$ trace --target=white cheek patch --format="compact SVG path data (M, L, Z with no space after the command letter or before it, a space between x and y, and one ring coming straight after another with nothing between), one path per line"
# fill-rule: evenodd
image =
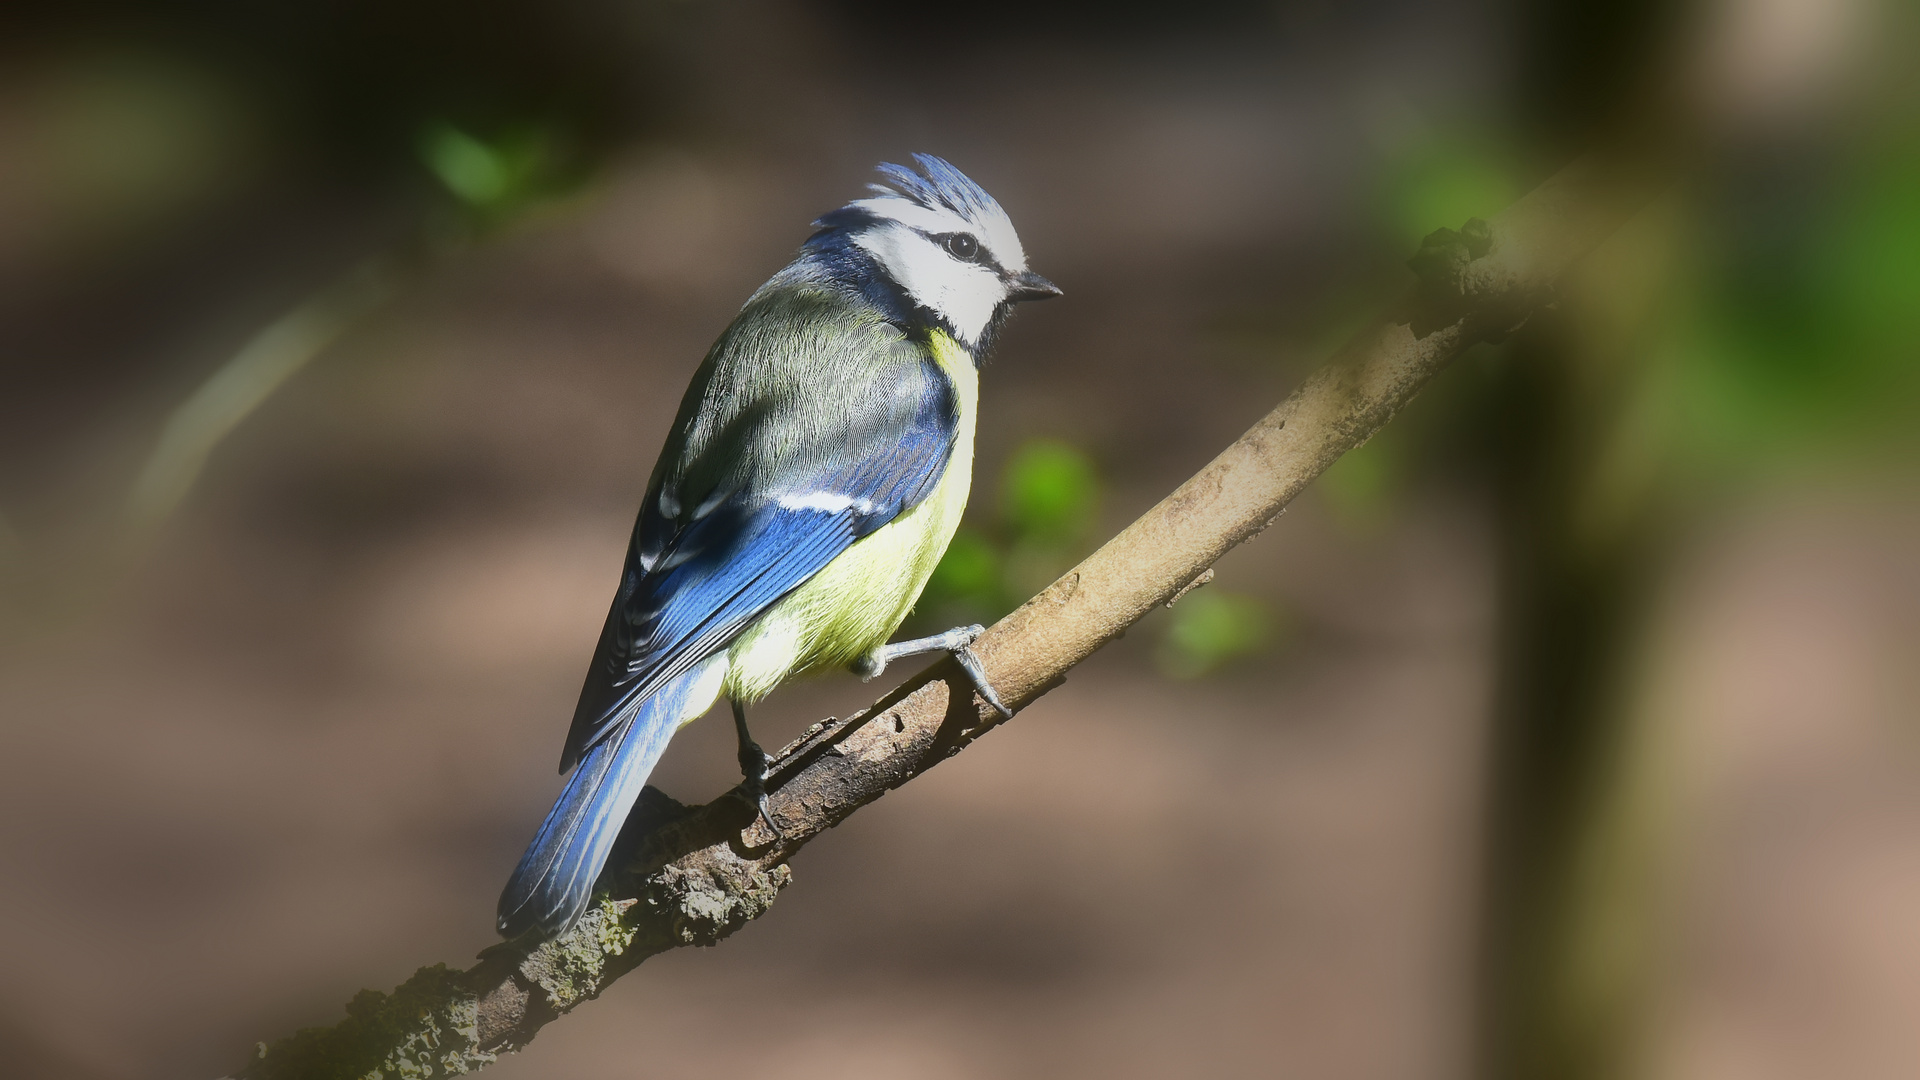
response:
M873 255L916 302L943 317L968 346L976 343L1007 293L997 274L978 264L961 262L922 235L903 225L888 223L856 234L853 242Z

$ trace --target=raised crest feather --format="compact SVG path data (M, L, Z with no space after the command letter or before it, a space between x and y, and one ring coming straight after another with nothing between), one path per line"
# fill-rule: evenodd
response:
M880 194L907 198L929 209L945 209L970 219L984 213L998 210L998 204L984 189L943 159L932 155L915 153L913 157L922 174L893 163L882 163L876 168L887 180L888 184L870 184L869 188Z

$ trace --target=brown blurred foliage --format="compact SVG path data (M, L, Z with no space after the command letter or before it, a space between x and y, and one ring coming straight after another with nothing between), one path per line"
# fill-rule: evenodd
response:
M935 620L1012 603L1206 461L1397 289L1420 235L1496 209L1581 148L1628 146L1666 170L1666 193L1590 263L1552 316L1466 359L1201 590L1088 664L1020 721L809 849L775 912L713 953L664 955L493 1071L510 1075L1103 1075L1888 1077L1920 1070L1914 651L1920 637L1914 442L1920 323L1920 104L1911 9L1863 0L1725 0L1697 5L1251 2L902 8L863 2L19 3L0 11L0 927L0 1050L14 1076L103 1079L223 1073L258 1039L333 1019L348 996L487 945L496 889L558 785L551 768L639 491L690 368L741 300L883 159L940 152L996 193L1066 300L1019 317L984 376L979 475L966 533L922 615ZM370 264L393 283L231 415L167 514L132 530L127 499L176 412L272 329ZM656 782L699 800L734 782L730 731L702 723L682 733ZM872 696L850 678L794 686L763 710L771 743Z

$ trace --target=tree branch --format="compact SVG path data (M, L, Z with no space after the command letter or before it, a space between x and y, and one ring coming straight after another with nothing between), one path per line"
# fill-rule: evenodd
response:
M851 718L818 723L776 757L769 781L771 810L786 838L776 840L745 803L728 797L688 809L649 787L627 824L602 884L608 890L566 936L526 951L507 943L488 949L471 969L424 968L390 995L365 990L347 1006L348 1019L331 1028L305 1030L267 1046L238 1075L246 1080L334 1077L429 1077L469 1073L528 1043L541 1028L657 953L685 945L712 945L766 910L791 877L788 861L800 848L865 805L967 746L1003 719L972 696L964 677L949 660L935 666ZM1069 669L1205 574L1222 554L1265 527L1325 468L1378 431L1446 363L1473 343L1507 334L1544 302L1561 273L1605 235L1620 215L1594 165L1572 166L1491 220L1431 235L1413 262L1421 283L1392 313L1367 330L1201 471L1086 560L993 627L973 647L1006 704L1018 711L1061 682Z

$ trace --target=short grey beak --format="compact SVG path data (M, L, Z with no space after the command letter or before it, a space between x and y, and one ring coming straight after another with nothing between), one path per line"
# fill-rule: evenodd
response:
M1041 300L1062 296L1063 292L1057 285L1036 273L1028 272L1020 275L1013 280L1008 299L1015 302Z

